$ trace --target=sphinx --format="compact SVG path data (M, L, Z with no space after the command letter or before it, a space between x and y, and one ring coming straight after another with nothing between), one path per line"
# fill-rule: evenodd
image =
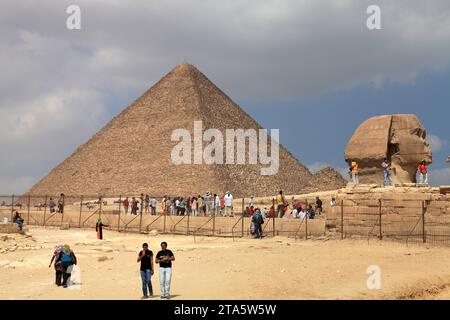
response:
M365 184L382 184L384 179L381 164L386 157L391 164L392 170L392 177L395 184L416 183L416 176L417 166L419 162L424 161L428 165L432 163L432 152L426 140L426 131L422 124L416 115L410 114L395 114L393 115L383 115L370 118L362 123L354 132L345 149L344 154L346 162L356 161L359 166L359 182Z

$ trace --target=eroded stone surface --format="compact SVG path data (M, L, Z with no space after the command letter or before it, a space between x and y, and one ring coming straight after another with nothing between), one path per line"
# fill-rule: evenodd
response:
M371 183L382 184L384 179L381 164L385 157L392 163L392 174L394 183L398 184L411 183L416 183L416 173L418 163L423 160L428 164L432 163L432 152L426 140L426 131L417 116L412 114L397 114L393 115L383 115L370 118L361 124L355 131L345 149L345 160L348 162L353 161L357 161L359 165L359 182L367 184Z

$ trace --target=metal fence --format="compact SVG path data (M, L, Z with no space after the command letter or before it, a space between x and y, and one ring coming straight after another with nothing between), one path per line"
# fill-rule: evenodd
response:
M337 237L343 239L353 237L367 237L368 240L373 239L399 241L407 243L450 244L450 201L444 199L426 200L406 200L398 201L386 199L359 199L357 200L340 200L333 209L333 214L327 221L327 228L330 230L335 230Z
M152 210L144 205L139 205L136 214L131 214L131 201L133 196L103 197L80 195L82 196L65 195L63 210L59 211L58 205L59 195L46 195L42 196L30 195L19 196L15 195L0 195L0 216L2 220L6 217L10 222L13 218L14 212L18 209L26 225L85 228L94 228L99 216L109 229L121 232L150 232L156 229L159 233L180 234L198 236L213 236L237 238L250 236L251 217L247 217L243 213L245 209L244 199L240 200L240 205L236 206L236 201L233 210L233 216L226 217L212 212L206 212L198 216L193 216L190 211L183 215L177 215L175 211L171 214L163 211L161 204L163 197L154 197L157 201L157 207L156 214L152 215ZM269 215L262 227L264 236L269 237L281 235L299 238L305 238L316 235L323 235L325 231L325 215L318 217L314 220L282 219ZM274 206L274 198L265 205L269 207ZM126 198L129 202L129 208L123 205ZM141 201L140 196L134 196L136 200Z
M278 218L273 215L267 217L262 227L264 237L285 236L306 240L310 237L327 236L332 238L343 239L355 237L364 237L368 239L390 240L413 243L450 244L450 200L405 200L397 201L386 199L344 199L337 202L333 207L323 200L324 212L313 219L293 219L288 211L285 218ZM237 238L250 236L251 218L243 215L245 207L243 198L237 209L235 202L233 217L225 217L208 212L201 216L192 216L192 214L179 215L163 212L161 204L162 197L154 197L158 203L155 216L144 206L139 206L137 214L130 214L131 209L123 207L126 196L110 197L86 196L76 196L66 195L64 199L64 209L60 212L51 209L49 205L51 200L58 204L59 195L32 196L0 195L0 218L12 220L15 209L19 209L22 217L27 225L86 228L94 228L100 214L108 229L123 232L150 232L155 229L160 233L201 236L212 236ZM256 203L260 206L275 207L274 200L267 199L268 203ZM314 200L306 199L296 199L306 206ZM131 206L132 196L127 196ZM134 197L139 200L139 196Z

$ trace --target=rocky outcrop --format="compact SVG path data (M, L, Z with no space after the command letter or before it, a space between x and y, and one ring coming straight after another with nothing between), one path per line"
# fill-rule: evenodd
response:
M311 193L321 191L326 191L335 190L346 187L347 182L338 171L330 167L325 167L315 173L311 179L303 189L303 193Z
M408 114L397 114L393 115L385 115L373 117L365 121L357 128L346 147L344 156L347 162L356 161L359 166L359 182L368 184L372 183L383 184L383 171L381 164L386 157L392 164L392 172L394 183L398 184L407 183L416 183L416 178L417 164L423 160L429 165L432 161L432 155L431 150L426 140L426 131L416 115Z

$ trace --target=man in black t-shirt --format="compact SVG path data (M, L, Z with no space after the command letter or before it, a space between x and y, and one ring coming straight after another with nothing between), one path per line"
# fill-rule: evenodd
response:
M142 281L142 285L143 297L140 299L146 299L149 297L147 294L147 285L149 290L150 297L153 297L153 293L151 281L151 276L154 272L153 257L153 252L148 249L148 243L142 244L143 250L139 253L137 261L141 263L140 270L141 277Z
M161 246L162 250L157 253L155 262L160 264L159 274L160 282L161 298L169 299L169 295L171 279L172 269L172 263L175 259L173 252L167 248L167 243L162 241Z

